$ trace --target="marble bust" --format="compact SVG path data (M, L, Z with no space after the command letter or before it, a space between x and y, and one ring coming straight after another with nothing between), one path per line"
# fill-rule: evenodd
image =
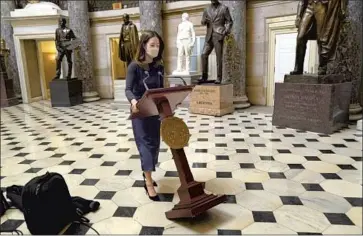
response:
M176 43L178 51L177 58L178 56L177 64L177 68L173 73L174 75L179 74L188 75L190 71L190 58L194 44L195 44L195 33L193 23L189 21L189 17L188 13L183 13L182 16L182 21L178 26ZM184 67L183 65L183 60L185 63Z

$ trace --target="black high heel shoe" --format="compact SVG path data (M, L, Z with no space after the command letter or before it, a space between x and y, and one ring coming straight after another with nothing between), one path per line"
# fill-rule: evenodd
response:
M157 187L158 186L156 182L154 180L153 182L153 186ZM145 176L144 172L142 175L143 175L144 182L146 183Z
M146 182L145 181L144 188L145 189L147 196L148 194L149 199L153 201L160 201L160 199L158 195L154 196L150 196L150 195L147 188Z

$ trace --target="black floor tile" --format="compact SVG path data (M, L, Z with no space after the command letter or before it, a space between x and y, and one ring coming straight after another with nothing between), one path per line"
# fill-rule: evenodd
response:
M101 191L96 195L95 199L109 200L113 198L112 197L117 193L113 191Z
M318 184L314 184L304 183L302 184L303 186L306 190L307 191L324 191L324 189Z
M98 183L96 182L99 182L99 179L86 179L80 184L83 185L94 186Z
M353 139L343 139L347 142L357 142L357 140Z
M277 149L278 153L283 154L287 154L291 153L291 151L287 149Z
M362 160L362 156L351 156L352 159L358 162L361 162Z
M274 161L275 159L274 160L273 156L260 156L260 159L264 161Z
M247 149L236 149L236 152L240 154L241 153L249 153L249 150Z
M304 156L307 161L322 161L316 156Z
M64 161L59 164L60 165L71 165L76 161Z
M195 153L207 153L208 151L208 149L195 149Z
M129 148L120 148L116 151L119 152L128 152L129 150Z
M216 155L216 160L229 160L229 156L227 155Z
M216 142L215 147L227 147L227 144L225 143L217 143Z
M0 225L1 232L2 231L12 230L16 229L22 225L25 221L23 220L17 220L9 219L7 220Z
M363 199L361 198L356 198L346 197L345 199L354 207L362 207L363 203Z
M292 145L296 148L302 148L307 147L303 144L294 144Z
M334 225L354 225L354 224L349 218L346 214L340 213L324 213L324 214L330 223Z
M101 158L103 155L104 154L93 154L88 158Z
M235 195L226 195L226 199L227 199L225 203L236 204L237 202L236 203L236 199Z
M158 195L160 199L161 202L172 202L174 197L174 194L172 193L158 193Z
M335 173L321 173L322 176L326 179L341 179L341 177Z
M94 148L83 148L79 150L82 152L88 152L92 150Z
M271 179L286 179L286 175L285 177L284 173L280 172L268 172L269 175Z
M218 229L218 235L242 235L242 234L241 230L232 230Z
M101 166L113 166L118 162L106 161L104 162L103 162Z
M331 150L319 150L321 153L326 154L335 154L335 152Z
M240 168L245 169L254 169L255 167L256 166L252 163L240 163Z
M163 176L166 177L178 177L179 176L177 171L166 171L165 175Z
M26 171L24 172L27 173L37 173L41 170L43 169L41 168L31 168Z
M71 174L81 174L85 171L87 170L85 169L74 169L70 172L68 173Z
M288 164L289 168L292 169L305 169L303 165L301 164Z
M337 166L341 168L343 170L357 170L354 166L346 164L338 164Z
M252 211L254 220L254 222L261 222L272 223L276 223L276 220L274 216L273 212L265 211Z
M246 181L245 185L247 190L264 190L262 183L247 183Z
M162 235L164 231L164 228L162 227L154 227L142 226L142 228L139 234L140 235Z
M192 168L206 168L207 167L207 163L193 163L192 166Z
M230 172L217 172L216 175L217 173L217 178L232 178L232 173Z
M137 208L135 207L118 207L115 212L113 216L114 217L129 217L129 218L133 217L135 212L136 212Z
M24 157L28 155L30 153L23 153L21 152L15 155L17 157Z
M34 162L36 160L25 160L19 163L17 164L30 164Z
M140 159L140 156L138 155L131 155L129 159Z
M346 148L348 147L344 144L332 144L334 147L339 148Z
M266 145L264 144L254 144L254 147L266 147Z
M303 205L303 204L299 198L300 197L294 196L280 196L281 202L282 200L283 205Z

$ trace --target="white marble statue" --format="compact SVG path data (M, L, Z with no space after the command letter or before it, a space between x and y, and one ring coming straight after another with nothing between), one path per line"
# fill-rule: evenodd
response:
M177 69L172 73L175 74L184 74L188 75L190 71L190 58L194 44L195 44L195 33L193 23L189 21L189 17L188 13L183 13L182 16L182 22L178 25L177 38L176 42L178 50L178 52ZM185 66L183 66L183 61L185 61Z

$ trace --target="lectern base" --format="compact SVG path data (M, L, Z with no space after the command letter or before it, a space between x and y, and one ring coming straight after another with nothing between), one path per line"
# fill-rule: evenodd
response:
M223 195L203 194L189 204L179 203L175 205L173 209L165 213L167 218L168 219L173 220L171 219L193 218L203 213L209 209L222 203L226 201L226 197L227 196Z

